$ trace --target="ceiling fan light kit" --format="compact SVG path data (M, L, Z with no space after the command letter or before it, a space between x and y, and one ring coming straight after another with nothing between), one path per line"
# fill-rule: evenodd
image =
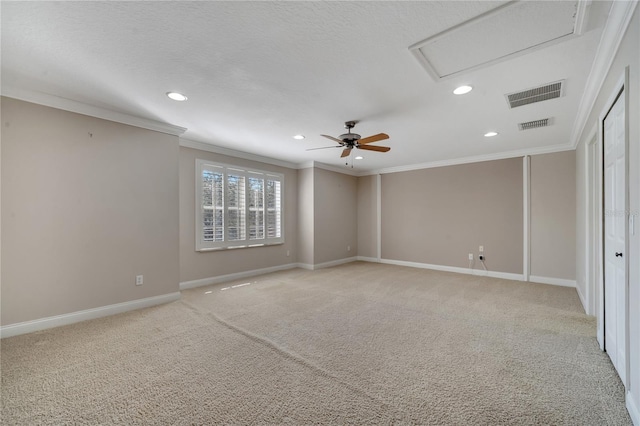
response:
M337 143L338 145L326 147L307 149L310 150L332 148L344 148L341 154L341 158L349 156L353 148L381 152L386 152L390 151L390 147L380 146L371 146L366 144L368 144L390 138L387 134L381 133L364 138L361 138L361 135L350 132L357 123L356 121L345 121L345 128L349 131L346 133L341 135L337 138L327 135L320 135Z

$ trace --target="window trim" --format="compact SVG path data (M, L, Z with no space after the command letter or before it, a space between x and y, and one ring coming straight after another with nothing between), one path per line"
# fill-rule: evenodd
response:
M196 158L195 168L195 250L199 252L258 247L283 244L285 236L284 219L284 174L250 167L244 167ZM202 174L204 170L217 170L222 172L224 181L223 190L225 202L223 208L223 223L227 223L227 210L226 206L227 196L227 177L229 173L244 176L245 188L245 239L241 241L228 241L228 229L224 226L224 236L222 242L204 241L203 217L202 213L203 209L202 203L203 199L203 185ZM264 229L265 239L250 240L249 226L248 177L257 175L262 176L265 182L263 209L265 218ZM266 192L266 182L268 178L280 182L280 237L268 239L266 219L267 215Z

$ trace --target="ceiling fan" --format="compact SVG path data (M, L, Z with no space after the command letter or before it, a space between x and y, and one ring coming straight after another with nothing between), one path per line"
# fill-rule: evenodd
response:
M391 147L377 146L371 146L367 144L383 140L390 138L387 134L381 133L371 136L362 139L359 134L351 133L351 129L356 125L357 121L345 121L345 127L349 132L341 135L337 138L326 135L320 135L338 143L339 145L317 148L307 149L307 151L312 150L332 148L343 148L341 158L349 156L353 148L381 152L388 152Z

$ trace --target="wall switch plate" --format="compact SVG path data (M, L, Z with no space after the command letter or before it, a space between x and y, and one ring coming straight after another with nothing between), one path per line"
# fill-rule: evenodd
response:
M484 247L485 246L481 245L479 247L479 252L483 252L484 251Z
M469 260L473 260L473 254L471 253L469 253L469 257L468 255Z
M135 282L136 286L140 286L143 285L143 275L138 275L136 276L136 280Z

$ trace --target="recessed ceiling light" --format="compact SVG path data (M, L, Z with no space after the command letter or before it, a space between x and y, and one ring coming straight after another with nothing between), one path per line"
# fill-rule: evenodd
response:
M483 135L486 137L492 137L498 135L498 133L493 131L491 131Z
M186 101L188 97L180 93L174 92L167 92L166 95L171 99L177 101Z
M305 139L305 136L300 134L293 136L294 139L299 140Z
M365 158L362 156L356 156L355 159L357 160L361 160Z
M473 88L470 86L464 85L457 88L453 91L454 94L459 95L465 94L470 92Z

